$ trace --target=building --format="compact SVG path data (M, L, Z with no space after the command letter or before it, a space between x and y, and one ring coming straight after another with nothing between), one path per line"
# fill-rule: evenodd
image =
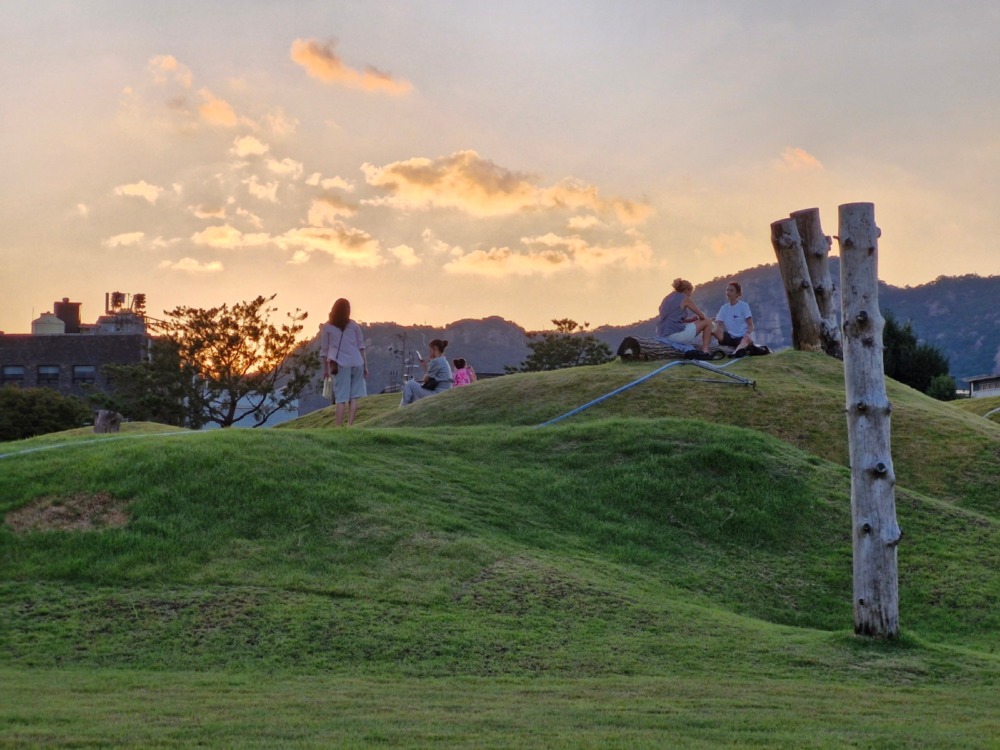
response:
M81 303L64 299L53 304L53 312L45 312L33 322L31 334L0 334L0 386L49 387L65 395L83 396L94 388L107 392L111 384L105 367L111 364L135 364L148 356L150 340L147 334L144 310L145 295L136 294L127 299L125 295L117 292L106 297L105 314L92 324L82 323L80 313Z
M970 396L974 398L979 397L1000 396L1000 373L995 374L977 376L964 379L969 385Z

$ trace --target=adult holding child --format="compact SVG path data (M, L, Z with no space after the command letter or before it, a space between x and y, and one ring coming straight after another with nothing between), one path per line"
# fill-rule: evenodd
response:
M722 305L715 319L716 324L713 334L722 346L734 347L731 357L741 357L747 354L752 343L752 334L754 327L752 314L748 303L741 299L742 295L742 287L738 282L734 281L727 284L726 293L727 302Z
M367 363L364 338L360 326L350 318L351 310L349 300L340 297L333 305L327 323L323 325L321 332L320 354L323 362L323 378L333 377L333 398L336 405L335 423L338 428L343 425L345 409L348 411L348 426L353 425L358 406L358 399L367 396L365 380L369 373Z
M428 344L429 350L429 360L425 360L422 356L418 356L421 368L425 370L425 374L421 380L414 379L406 382L403 388L400 406L411 404L418 400L443 392L451 388L453 384L452 372L444 352L448 344L447 340L434 339Z
M707 360L712 358L709 352L712 335L712 322L691 298L694 288L691 282L678 277L672 282L673 291L664 298L660 305L656 336L661 341L687 351L700 346L700 350L691 351L692 358Z

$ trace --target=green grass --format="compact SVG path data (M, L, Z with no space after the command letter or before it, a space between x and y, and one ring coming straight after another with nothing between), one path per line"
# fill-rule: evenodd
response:
M977 398L962 399L951 402L951 404L964 411L981 416L990 415L986 418L993 423L1000 424L1000 404L1000 396L993 396Z
M43 500L56 506L99 495L126 503L131 520L123 527L19 533L0 525L0 744L124 745L592 747L735 746L989 746L1000 717L1000 520L995 459L1000 430L982 419L892 384L897 513L905 535L899 550L902 640L881 644L852 636L849 476L844 460L843 391L832 360L794 353L738 362L758 389L695 382L696 368L677 368L556 426L531 427L654 369L620 364L484 381L398 410L398 395L365 399L355 429L330 430L323 411L278 430L231 430L192 435L125 434L115 441L53 436L16 445L52 448L0 458L0 514Z

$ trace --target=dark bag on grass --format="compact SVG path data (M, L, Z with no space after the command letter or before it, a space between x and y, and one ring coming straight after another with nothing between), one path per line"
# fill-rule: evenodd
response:
M759 346L754 344L750 344L747 348L749 356L760 356L767 355L771 354L771 350L766 346Z
M426 377L422 385L423 388L431 391L436 390L439 383L438 380L432 377Z

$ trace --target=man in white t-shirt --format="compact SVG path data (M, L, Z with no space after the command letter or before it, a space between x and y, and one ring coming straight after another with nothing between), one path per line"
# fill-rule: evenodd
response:
M741 299L742 292L741 285L737 282L732 282L727 285L726 290L727 303L723 304L716 316L713 334L722 346L730 346L735 348L731 356L736 357L741 357L747 354L747 347L752 343L753 321L749 305Z

